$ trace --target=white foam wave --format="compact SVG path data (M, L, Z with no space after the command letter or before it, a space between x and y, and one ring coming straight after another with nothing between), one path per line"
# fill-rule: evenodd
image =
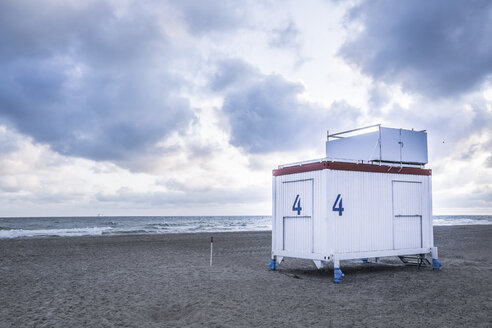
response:
M90 227L86 228L60 229L28 230L22 229L4 230L0 230L0 238L10 238L46 236L80 236L97 235L101 235L104 233L108 233L114 228L108 227Z
M433 225L436 226L442 226L463 225L488 225L492 224L492 220L479 219L467 218L452 218L454 219L438 218L434 217L433 221Z
M237 231L264 231L271 230L271 221L269 219L258 222L252 222L248 224L217 224L217 222L209 224L188 224L184 223L172 225L145 225L129 227L95 227L76 228L54 229L38 229L34 230L26 229L12 229L0 230L0 239L7 238L38 237L57 236L61 237L74 236L90 236L114 234L133 234L180 233L218 232Z
M136 218L122 217L113 217L109 220L101 221L91 218L70 218L58 219L42 218L16 219L0 218L0 239L7 238L39 237L56 236L64 237L71 236L88 236L130 234L189 233L238 231L268 231L272 229L271 217L266 216L262 217L140 217ZM492 216L434 216L433 221L435 226L492 224Z

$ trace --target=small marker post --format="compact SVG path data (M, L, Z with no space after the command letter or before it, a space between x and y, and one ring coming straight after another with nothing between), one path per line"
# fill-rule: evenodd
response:
M210 243L211 241L210 256L210 266L212 266L213 258L213 237L212 235L211 239Z

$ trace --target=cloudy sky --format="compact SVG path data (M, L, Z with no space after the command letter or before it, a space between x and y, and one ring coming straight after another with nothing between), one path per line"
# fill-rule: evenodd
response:
M492 214L492 1L235 1L219 0L197 1L40 1L2 0L0 6L0 216L103 215L259 215L271 213L271 171L279 164L324 157L326 130L335 131L379 123L390 127L428 130L429 168L433 168L433 194L434 214Z

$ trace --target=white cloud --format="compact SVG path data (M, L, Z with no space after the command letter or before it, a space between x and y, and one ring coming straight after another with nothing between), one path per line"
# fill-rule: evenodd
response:
M476 1L465 4L461 1L385 1L377 1L362 2L352 8L347 16L347 20L363 28L348 39L339 52L341 56L378 81L401 84L404 89L426 95L432 98L440 97L453 98L474 90L491 77L492 71L492 42L490 36L492 29L492 4L488 1Z

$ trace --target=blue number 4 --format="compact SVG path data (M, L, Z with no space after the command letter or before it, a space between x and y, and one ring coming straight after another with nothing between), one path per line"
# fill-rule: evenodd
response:
M337 211L339 212L339 216L342 216L342 213L344 210L342 203L341 193L340 195L339 193L336 199L332 209L333 211ZM336 207L337 205L338 202L338 207Z
M299 194L296 197L292 207L292 211L297 211L297 215L300 215L301 213L302 208L301 206Z

